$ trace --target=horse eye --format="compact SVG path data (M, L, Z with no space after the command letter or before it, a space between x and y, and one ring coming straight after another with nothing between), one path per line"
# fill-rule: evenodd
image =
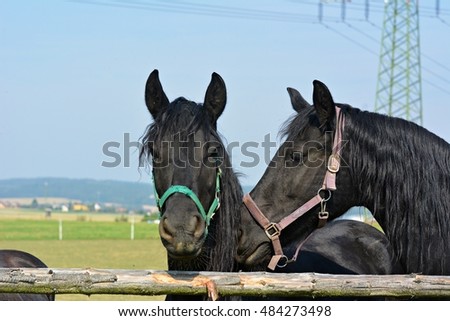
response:
M208 157L211 157L215 158L219 157L219 151L218 147L214 146L208 148Z
M214 148L213 152L212 150L211 152L211 156L216 157L220 156L219 155L219 152L217 148Z
M223 161L223 154L222 150L220 146L213 145L208 147L205 154L205 159L204 161L208 164L213 167L220 166Z
M300 163L303 159L303 155L302 153L297 151L293 151L289 156L290 156L290 160L296 163Z

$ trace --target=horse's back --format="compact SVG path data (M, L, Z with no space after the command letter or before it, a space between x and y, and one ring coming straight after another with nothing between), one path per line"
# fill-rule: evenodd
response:
M296 262L291 267L287 266L287 269L292 270L296 272L310 272L334 274L377 274L381 275L390 274L400 274L404 272L401 267L390 243L384 234L375 228L365 223L352 220L337 220L329 223L314 232L307 240L302 247ZM285 273L286 269L281 269L283 271Z
M47 267L40 259L33 255L29 253L17 250L0 250L0 267L5 268L45 268ZM0 301L54 301L54 294L43 294L21 293L0 293Z
M27 267L46 268L47 266L40 259L33 255L29 253L17 250L0 250L0 267Z

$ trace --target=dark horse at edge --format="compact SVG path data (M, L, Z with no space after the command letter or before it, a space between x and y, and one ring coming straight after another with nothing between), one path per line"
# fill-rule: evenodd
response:
M48 268L40 259L29 253L17 250L0 250L0 267L3 268ZM0 301L55 301L55 294L44 294L22 293L0 293Z

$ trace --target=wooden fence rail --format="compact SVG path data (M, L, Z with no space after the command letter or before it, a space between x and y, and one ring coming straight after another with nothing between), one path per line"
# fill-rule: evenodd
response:
M316 298L331 297L363 297L369 299L373 297L408 299L450 299L450 276L406 275L334 275L310 273L244 273L194 272L140 270L84 269L14 268L0 268L0 292L19 293L92 294L155 295L174 294L208 294L214 298L218 294L222 296L240 295L251 296L312 297Z

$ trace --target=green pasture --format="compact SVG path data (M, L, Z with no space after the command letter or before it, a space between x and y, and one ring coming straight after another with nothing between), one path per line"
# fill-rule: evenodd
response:
M46 217L43 210L33 209L7 208L5 209L0 209L0 240L58 240L61 232L63 240L87 240L110 239L130 239L132 228L134 232L133 235L135 240L146 239L159 239L158 232L158 225L149 223L143 220L143 216L139 215L115 214L85 212L79 213L64 213L58 212L52 213L50 217Z
M22 250L34 254L50 267L57 268L142 269L167 270L166 253L159 239L157 224L150 224L136 219L134 226L134 240L130 240L131 230L131 222L115 221L115 216L108 217L104 214L91 214L88 220L69 219L69 216L64 216L67 220L62 219L63 239L59 240L59 218L46 219L42 213L18 210L13 214L0 210L0 248ZM164 296L138 296L96 295L89 296L81 295L57 295L57 300L161 300Z
M125 222L70 221L61 221L62 229L62 238L65 240L87 240L110 239L131 239L131 223ZM57 220L39 220L10 219L6 220L0 220L0 240L59 240L60 222ZM138 240L145 239L158 239L158 225L144 222L138 222L134 224L134 239Z
M108 221L112 222L117 221L123 221L124 218L131 221L133 218L137 221L143 216L135 214L131 215L124 213L112 213L94 212L90 211L86 212L65 212L52 210L50 216L48 217L44 209L18 208L0 208L0 220L13 219L38 220L46 219L46 220L83 221L101 221L105 222Z

